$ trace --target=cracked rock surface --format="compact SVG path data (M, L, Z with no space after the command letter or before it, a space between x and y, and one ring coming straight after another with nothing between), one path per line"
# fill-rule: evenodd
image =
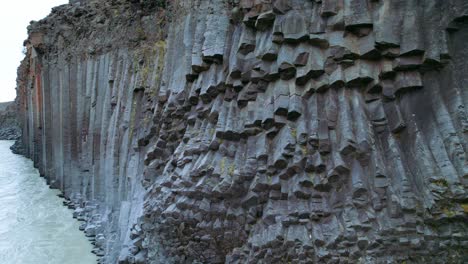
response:
M52 187L61 189L76 218L83 222L81 228L93 242L101 263L460 263L468 261L468 162L467 158L468 120L466 106L468 102L468 2L461 0L174 0L134 0L76 1L53 9L48 17L30 25L26 57L18 71L18 102L23 135L19 143Z

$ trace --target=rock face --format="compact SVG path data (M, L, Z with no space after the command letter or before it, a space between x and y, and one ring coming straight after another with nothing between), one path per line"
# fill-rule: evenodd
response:
M28 155L53 187L61 189L76 217L84 222L82 228L94 241L102 263L420 263L460 263L468 260L468 223L467 106L468 100L468 3L463 0L394 0L388 1L368 0L208 0L138 1L110 0L106 1L80 1L55 8L49 17L30 26L26 57L19 70L18 90L23 136L21 141Z
M15 102L5 102L0 104L0 140L15 140L19 139L21 135L21 131L17 120Z

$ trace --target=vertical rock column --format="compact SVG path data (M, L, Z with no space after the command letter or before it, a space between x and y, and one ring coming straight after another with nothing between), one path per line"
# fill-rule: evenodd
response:
M466 258L467 232L467 182L466 131L465 51L467 4L462 0L436 1L295 0L179 1L91 1L56 7L49 17L31 25L27 43L28 53L19 70L18 95L26 151L52 186L62 190L87 236L95 240L96 252L104 263L231 263L446 262L461 262Z

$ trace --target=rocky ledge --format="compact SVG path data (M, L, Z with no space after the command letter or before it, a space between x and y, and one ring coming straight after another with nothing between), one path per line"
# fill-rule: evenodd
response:
M5 102L0 104L0 140L15 140L19 139L21 135L21 130L17 118L17 113L16 109L15 102Z
M55 8L47 18L30 24L26 57L18 71L18 99L22 129L21 145L52 187L61 189L75 217L83 222L82 229L94 242L101 263L460 263L468 259L468 166L467 155L468 121L466 107L468 100L468 3L463 0L196 0L81 0Z

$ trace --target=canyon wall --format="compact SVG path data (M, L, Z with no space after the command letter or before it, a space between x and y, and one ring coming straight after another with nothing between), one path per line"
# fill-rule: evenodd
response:
M23 137L19 143L51 186L62 190L68 206L74 210L74 216L83 222L82 228L94 243L101 263L418 263L460 263L468 259L468 173L467 148L468 124L466 107L468 100L468 2L461 0L314 0L117 0L97 1L87 0L56 7L48 17L30 25L26 57L18 71L18 101Z
M4 102L0 104L0 140L15 140L19 139L21 133L20 129L16 115L16 111L15 102Z

